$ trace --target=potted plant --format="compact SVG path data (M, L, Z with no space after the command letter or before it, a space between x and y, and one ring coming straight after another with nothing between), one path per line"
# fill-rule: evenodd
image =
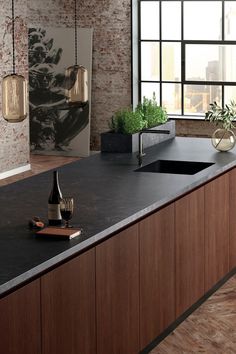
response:
M169 130L172 132L168 135L162 134L158 135L150 134L145 135L143 140L145 148L146 147L153 145L157 143L175 137L175 121L168 121L168 117L165 109L157 105L155 94L152 99L143 98L143 103L138 104L135 110L128 108L121 109L114 114L109 123L110 132L101 133L101 152L133 152L138 151L138 133L145 128L154 128L158 125L158 129Z
M167 122L168 118L166 110L157 104L156 99L155 93L153 93L153 98L151 99L147 99L144 95L143 99L143 103L138 104L136 111L139 112L145 122L147 128L151 128Z
M230 103L225 105L225 107L220 107L216 102L210 103L210 108L205 114L205 119L210 121L214 123L218 127L214 132L212 136L212 143L215 148L219 151L228 151L234 147L236 140L234 132L231 130L235 128L233 121L236 117L236 105L235 101L231 100Z

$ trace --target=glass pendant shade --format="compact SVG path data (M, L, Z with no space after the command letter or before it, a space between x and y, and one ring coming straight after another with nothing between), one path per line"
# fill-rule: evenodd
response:
M2 113L5 120L9 122L15 123L23 121L27 116L27 81L23 76L15 74L11 74L4 77L2 81Z
M75 66L71 66L66 69L65 76L67 84L67 89L65 90L65 94L67 101L67 103L72 104L81 104L81 105L85 104L88 100L88 73L86 68L85 68L81 65L73 65Z

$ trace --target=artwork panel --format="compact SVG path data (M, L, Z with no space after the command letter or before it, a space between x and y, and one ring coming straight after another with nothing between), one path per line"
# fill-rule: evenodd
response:
M88 156L90 149L90 117L92 58L92 29L78 29L78 63L84 66L88 71L88 78L89 100L83 107L70 106L66 101L64 88L65 78L65 71L67 67L75 64L74 37L74 30L66 28L35 28L31 27L29 30L29 90L30 112L30 127L31 151L37 153L38 152L70 156Z

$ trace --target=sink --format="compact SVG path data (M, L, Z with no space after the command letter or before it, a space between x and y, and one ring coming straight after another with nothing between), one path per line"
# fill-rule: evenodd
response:
M146 172L161 173L176 174L193 175L213 165L215 163L209 162L203 162L189 161L167 160L158 160L154 162L139 168L134 171L137 172Z

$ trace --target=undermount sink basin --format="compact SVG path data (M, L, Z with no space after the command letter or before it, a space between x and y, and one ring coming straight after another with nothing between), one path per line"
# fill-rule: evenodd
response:
M201 162L189 161L167 160L158 160L154 162L139 168L134 171L137 172L148 172L161 173L176 174L193 175L213 165L215 163L209 162Z

